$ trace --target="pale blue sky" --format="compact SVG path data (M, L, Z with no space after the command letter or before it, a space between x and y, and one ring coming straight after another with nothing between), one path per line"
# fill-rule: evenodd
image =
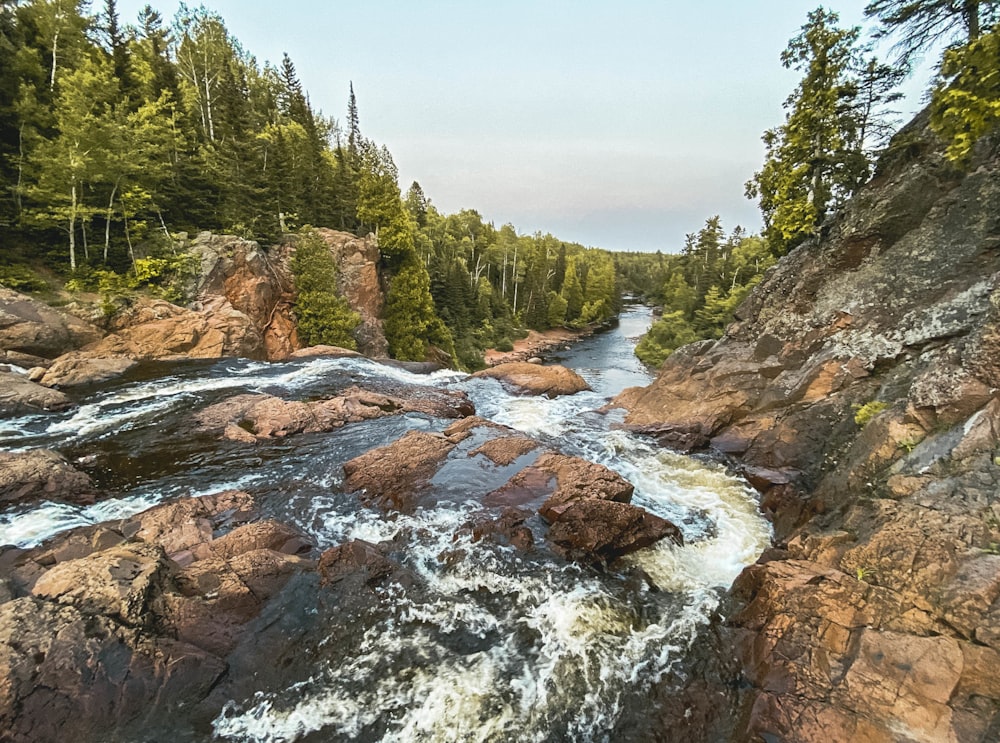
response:
M762 131L783 121L781 105L799 78L781 67L778 56L817 3L797 0L724 0L696 3L659 0L450 2L210 0L204 4L221 14L230 30L258 60L276 62L288 51L314 106L343 121L350 80L354 83L363 134L389 147L398 165L403 191L416 179L442 212L473 207L498 226L509 221L522 233L550 232L562 239L614 250L679 250L685 234L697 230L710 215L720 214L726 228L760 229L759 211L743 195L743 185L763 161ZM865 0L837 0L825 6L839 12L843 25L861 23ZM122 21L133 22L144 0L118 0ZM169 21L178 2L151 2ZM919 108L919 95L914 91L903 106L908 114ZM907 88L920 91L928 80L926 71Z

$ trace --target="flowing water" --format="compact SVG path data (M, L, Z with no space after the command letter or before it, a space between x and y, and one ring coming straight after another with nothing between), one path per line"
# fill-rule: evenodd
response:
M10 449L52 446L76 461L115 496L88 507L44 503L0 513L0 544L32 545L66 528L134 514L166 499L239 487L252 493L264 514L295 524L324 549L352 538L391 543L409 580L383 586L363 600L307 586L294 595L294 584L281 613L262 619L260 645L280 635L284 658L265 671L254 667L254 649L230 659L232 682L210 715L210 737L226 741L614 741L624 722L648 715L648 690L680 663L731 581L767 546L771 534L748 487L716 465L674 454L617 427L621 412L597 412L621 387L650 381L630 351L651 320L647 308L629 308L616 329L585 340L557 356L561 362L578 369L596 390L554 400L508 394L497 381L473 379L454 371L419 376L362 359L315 359L277 365L235 360L161 367L140 368L119 384L81 394L80 406L68 412L0 421L0 446ZM422 384L467 391L480 415L523 431L564 452L609 466L635 485L635 503L678 524L685 536L683 548L666 540L603 571L566 562L544 548L544 526L536 517L528 521L539 548L528 554L485 542L473 543L460 527L484 509L481 498L511 476L508 468L446 464L431 483L441 495L429 506L391 517L364 507L341 489L343 462L414 429L440 430L450 422L410 415L350 425L336 431L249 446L190 433L191 412L235 394L258 391L299 399L327 396L351 384L375 385ZM179 725L174 740L200 739Z

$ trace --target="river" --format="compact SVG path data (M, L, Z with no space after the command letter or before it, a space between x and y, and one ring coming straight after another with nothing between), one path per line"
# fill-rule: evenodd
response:
M622 412L597 412L618 390L651 379L631 353L637 338L651 322L648 308L626 308L619 325L555 355L589 380L595 391L554 399L511 395L497 382L448 371L417 375L362 359L315 359L279 364L234 360L139 369L120 383L82 393L79 406L69 412L0 421L0 446L12 449L48 446L79 462L113 497L88 507L43 503L0 513L0 544L32 545L66 528L130 515L170 498L238 488L252 492L265 515L297 525L322 549L356 538L399 545L394 555L414 577L410 586L389 585L362 605L315 599L316 586L304 588L270 624L294 639L281 663L257 673L252 652L230 659L231 676L238 677L207 723L218 741L607 741L647 713L649 689L676 667L734 579L769 543L770 531L748 486L716 465L673 453L617 427ZM482 505L479 499L508 476L485 468L478 474L443 468L432 482L442 495L430 506L389 518L341 490L343 462L412 430L441 430L448 422L414 414L349 425L331 433L304 435L252 446L184 434L192 411L237 393L260 391L297 399L321 397L355 383L377 386L386 383L428 384L467 392L482 417L519 429L553 447L613 468L636 486L633 502L679 525L686 541L680 548L665 540L602 571L565 562L542 546L529 555L455 534ZM199 740L198 727L179 720L169 734L174 741ZM529 523L543 546L544 525Z

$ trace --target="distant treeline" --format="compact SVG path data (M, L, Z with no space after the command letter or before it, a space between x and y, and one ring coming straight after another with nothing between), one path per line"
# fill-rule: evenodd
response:
M389 285L385 322L391 350L398 358L423 359L436 347L465 368L480 366L484 347L508 344L525 329L599 321L618 312L618 288L611 255L544 235L519 236L511 225L496 229L473 210L442 216L415 182L403 198L391 153L362 134L357 101L351 85L344 124L315 111L287 54L278 65L262 64L232 36L218 13L183 5L171 23L147 4L134 25L121 22L114 0L90 14L88 3L71 0L0 0L0 282L32 284L16 263L43 261L84 288L141 285L147 272L174 267L171 232L211 230L269 242L308 224L377 236ZM133 276L129 281L109 281L109 272Z

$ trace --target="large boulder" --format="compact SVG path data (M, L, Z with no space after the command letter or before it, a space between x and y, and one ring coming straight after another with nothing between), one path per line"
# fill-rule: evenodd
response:
M586 499L597 499L626 503L630 502L635 487L615 472L604 466L578 458L553 452L544 452L534 463L518 472L507 484L487 497L488 501L510 504L537 502L544 499L538 510L541 516L551 522L552 511L571 502Z
M211 431L233 440L252 442L262 439L277 438L297 434L329 431L349 423L411 412L417 412L436 417L457 418L474 412L474 408L464 393L426 388L415 394L400 397L388 395L353 386L331 398L315 401L288 401L269 395L248 394L238 395L208 407L195 414L195 421L201 430Z
M119 377L138 363L135 359L125 356L108 356L99 351L96 355L86 351L73 351L59 357L39 378L39 384L52 388L66 388L94 384L111 380Z
M519 389L529 393L551 397L574 394L578 392L590 389L589 385L575 372L565 367L556 365L546 366L524 362L512 362L498 365L476 372L473 377L486 377L499 379Z
M7 505L42 499L85 504L94 503L97 492L90 477L72 466L59 453L48 450L37 449L21 452L0 452L0 504Z
M0 417L12 416L33 413L41 411L57 411L65 409L72 405L71 400L64 394L56 390L45 387L31 381L25 376L18 373L0 371Z
M669 537L677 544L682 545L683 539L680 530L669 521L631 504L590 498L574 501L548 511L548 518L553 521L546 538L565 556L586 561L611 562L622 556L654 544L662 539Z
M343 467L345 475L344 488L347 492L359 491L359 498L366 504L375 505L384 510L410 512L415 508L419 495L456 444L445 435L420 431L410 431L390 445L371 450L345 463Z
M5 360L19 364L19 357L8 357L8 353L51 359L71 350L77 349L101 339L102 332L92 325L66 312L14 291L0 286L0 352Z
M183 499L156 507L122 522L86 527L65 533L32 550L0 550L0 630L0 721L7 741L40 743L63 740L69 728L78 740L106 740L108 735L132 739L152 723L173 728L172 717L190 710L209 695L227 668L226 658L247 635L254 619L277 599L290 577L315 568L313 562L300 556L312 550L305 536L278 522L257 520L253 500L246 492L230 491L211 496Z

